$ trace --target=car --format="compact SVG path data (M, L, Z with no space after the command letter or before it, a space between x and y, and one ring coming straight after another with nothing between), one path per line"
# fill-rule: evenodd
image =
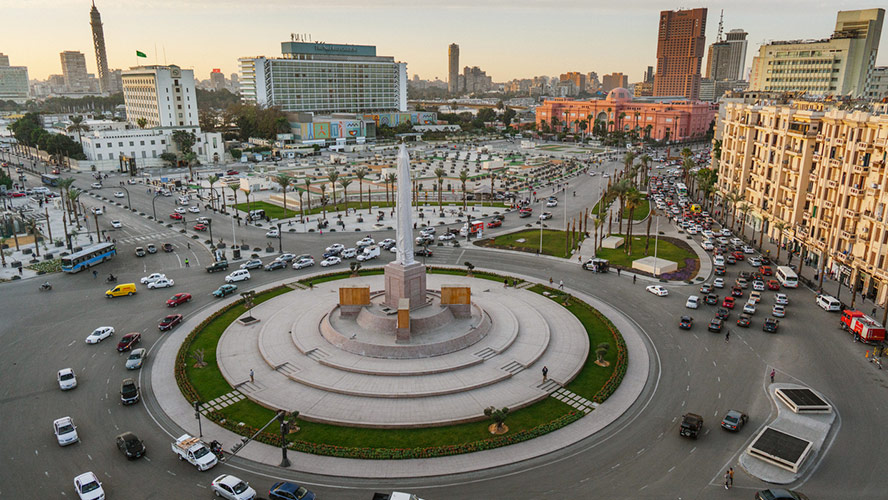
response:
M146 449L143 443L136 435L131 432L124 432L116 437L117 448L129 459L135 459L145 455Z
M711 242L707 241L703 241L701 245L704 250L709 251L710 251L714 250L714 246Z
M788 298L785 294L781 293L777 293L776 295L775 293L775 303L781 305L788 305Z
M714 266L714 274L717 276L725 276L726 272L725 267L723 266Z
M140 395L140 390L133 378L125 378L121 384L121 402L125 405L133 404L139 401Z
M212 292L213 297L221 298L225 297L233 293L237 290L237 286L232 284L226 284L219 287L219 288Z
M766 490L762 490L755 493L755 500L808 500L807 496L792 490L780 489L768 489Z
M713 265L718 266L724 266L725 264L725 260L724 256L720 255L716 255L713 259Z
M734 250L736 251L733 251L731 255L732 255L739 261L741 261L745 259L745 255L742 251L738 250Z
M164 252L169 253L173 252L174 250L174 248L172 244L170 243L163 243L162 248Z
M206 231L208 230L208 226L204 224L195 224L193 227L194 230L199 231Z
M501 227L502 223L502 221L500 220L494 220L490 222L487 225L488 228L492 228Z
M183 207L179 207L175 208L174 212L178 214L183 215L187 213L187 210Z
M118 352L123 352L132 349L133 346L141 341L141 333L137 332L133 332L125 335L121 338L117 345Z
M742 297L744 292L742 288L738 286L733 286L731 291L731 295L734 297Z
M371 237L367 236L356 242L356 246L369 246L375 244L375 240ZM430 228L425 228L422 232L423 235L434 234L436 230L432 227L428 227Z
M704 298L704 302L708 305L717 305L719 298L718 294L711 293L707 294Z
M692 296L689 296L686 302L686 308L696 309L699 307L699 303L700 301L699 297L695 295L690 295Z
M156 281L162 279L166 278L165 274L161 273L153 273L149 275L140 279L140 284L148 284Z
M339 264L343 261L342 260L341 258L337 256L330 256L326 258L320 263L321 267L327 267Z
M177 220L182 220L184 216L178 213L173 213L169 215L170 219Z
M734 410L729 410L723 418L721 422L721 427L727 430L737 432L741 430L748 420L748 416L744 413Z
M749 301L756 303L756 304L760 302L761 298L761 292L757 291L752 291L749 297Z
M118 220L112 220L111 223L112 228L122 228L122 223Z
M527 218L531 216L532 214L532 212L528 210L523 209L519 211L518 217L521 218Z
M135 250L135 255L138 257L144 257L146 254L146 252L144 248L142 247L136 247Z
M556 207L558 204L557 200L548 200L546 203L546 207Z
M125 196L124 192L120 191L116 191L115 193L114 191L114 197L117 198L124 198Z
M707 294L712 292L713 291L713 287L712 285L707 283L708 284L703 284L700 288L700 292L704 294Z
M433 251L427 248L419 248L414 251L415 256L430 257L434 256L433 255Z
M727 309L723 308L719 308L716 312L716 317L723 320L727 320L729 316L730 312Z
M761 266L761 260L757 257L750 257L746 260L750 265L757 268Z
M309 257L305 258L302 258L292 264L293 269L301 269L314 266L315 262L313 258Z
M754 280L752 286L754 291L764 291L765 289L765 285L763 281L759 280Z
M210 225L211 224L210 220L206 217L199 217L194 220L198 223L206 225Z
M778 304L773 306L772 311L772 316L777 317L785 317L785 306L783 305Z
M149 254L153 254L157 252L157 249L155 245L153 244L148 244L146 247L147 253Z
M543 212L539 217L540 220L547 220L552 218L552 213L550 212Z
M186 303L191 301L192 295L188 293L179 293L174 295L165 302L168 307L176 307L181 304Z
M173 314L165 316L159 323L158 327L160 331L165 331L170 330L181 322L183 318L183 314Z
M287 482L278 482L271 487L268 494L270 500L315 500L316 498L315 494L309 490L295 483Z
M192 213L200 213L200 208L196 205L194 205L189 207L188 211Z
M106 497L101 483L93 472L87 472L74 477L74 482L75 490L80 500L102 500Z
M688 330L692 328L693 320L693 318L689 316L681 316L680 320L679 321L679 328L682 329Z
M338 254L342 252L345 248L342 244L337 243L330 246L325 249L326 252L332 252Z
M65 368L57 371L57 381L62 391L70 390L77 387L77 380L75 375L73 369L69 368Z
M740 239L740 238L734 237L730 239L730 243L736 247L742 247L744 244L743 240Z
M248 270L237 270L227 275L224 279L225 283L229 283L250 280L251 276Z
M280 236L280 232L277 228L273 228L266 232L266 237L269 238L277 238Z
M115 331L114 327L107 326L103 326L95 329L85 340L87 344L96 344L109 337L113 335Z
M211 483L211 487L215 495L230 500L252 500L256 498L256 491L245 482L233 475L223 474L214 479Z
M748 313L743 313L738 317L737 322L736 322L738 326L743 327L750 327L751 317Z
M771 291L775 291L780 290L780 285L778 281L776 280L768 280L766 284L767 289Z
M743 312L747 314L754 315L756 311L756 306L754 302L753 301L749 301L744 305L743 310Z
M265 271L273 271L279 269L283 269L287 267L288 263L284 261L280 260L274 260L263 267Z
M293 261L297 258L297 256L291 253L283 253L275 259L286 263L289 263Z
M259 259L252 259L243 263L238 267L241 269L255 269L263 267L263 262Z
M388 238L383 240L383 241L379 243L379 246L385 249L388 249L393 247L396 245L396 241L394 239Z
M776 333L778 329L779 324L779 320L770 317L765 319L764 324L763 322L762 330L769 333Z
M713 283L713 287L716 288L724 288L724 280L722 277L718 277L714 279Z
M696 235L698 231L697 231L695 227L689 227L686 229L686 233L689 235Z
M730 296L727 296L723 299L722 306L729 309L734 309L735 305L735 301L734 297Z
M725 260L727 264L731 265L735 265L737 261L737 259L732 255L727 255Z
M455 239L456 237L457 236L451 233L446 233L441 235L438 238L439 241L450 241Z
M139 369L142 365L144 360L147 356L147 349L143 348L139 348L131 351L131 352L125 364L126 369L131 370Z
M340 255L341 258L345 259L356 258L358 254L358 250L355 248L345 248Z
M747 279L742 277L738 277L735 281L736 286L738 286L743 289L744 289L748 288L749 284L748 280Z
M753 247L746 245L742 245L742 250L744 254L753 254L755 251ZM761 262L760 259L755 259L760 262Z
M147 288L152 289L165 288L174 286L174 280L167 278L162 278L155 281L151 282L147 284Z
M76 428L71 417L67 416L54 420L53 425L54 433L60 446L66 446L78 442L79 438L77 433Z
M767 265L762 265L759 269L759 270L763 276L771 276L773 275L773 271L771 267Z
M668 296L668 291L665 287L658 285L650 285L646 287L646 291L655 295L663 297L664 296Z
M230 176L238 175L239 173L239 171L231 169L227 171L225 175Z
M104 213L104 211L102 207L95 207L91 209L92 213L96 215L103 215Z
M722 319L717 318L713 318L709 323L707 327L708 331L717 333L721 332L723 325Z
M91 188L97 189L101 189L103 187L101 182L95 182L91 184Z

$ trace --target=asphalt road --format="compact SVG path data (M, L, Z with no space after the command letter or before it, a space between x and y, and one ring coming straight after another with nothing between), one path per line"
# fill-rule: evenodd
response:
M764 391L771 366L777 369L777 380L807 384L822 393L837 407L839 418L827 452L813 458L816 467L795 487L815 498L874 498L882 496L881 446L886 433L878 424L887 376L863 360L864 347L837 328L838 316L816 308L810 290L790 290L788 311L777 335L761 332L761 324L773 300L773 292L767 292L749 330L732 326L740 311L730 312L731 341L704 329L716 308L704 305L694 312L683 308L687 295L699 294L696 286L668 286L671 295L661 299L645 292L642 279L634 286L629 277L579 271L578 265L530 255L505 255L469 247L435 247L429 264L460 265L468 259L476 266L564 281L566 286L600 298L625 312L644 329L655 352L651 379L643 395L629 411L600 434L550 455L515 465L463 475L390 482L284 473L279 469L236 460L203 474L177 460L169 450L170 436L179 430L158 413L150 398L127 408L119 403L119 384L124 377L136 375L145 388L151 357L142 373L124 370L125 355L115 352L116 340L129 331L142 331L144 348L163 340L155 325L168 311L162 302L175 292L188 291L196 298L176 311L187 315L214 304L209 293L222 283L223 273L208 274L200 268L210 260L209 253L186 236L111 205L103 220L121 219L118 257L100 267L100 277L111 271L126 283L152 272L164 272L177 281L173 289L148 290L140 285L138 295L110 300L102 297L108 286L88 273L52 276L54 290L40 294L35 279L0 284L0 297L5 313L0 332L0 408L4 462L0 496L19 498L73 496L72 478L90 469L102 479L110 498L210 498L209 483L218 473L233 473L247 480L261 492L279 477L305 483L323 498L368 499L373 491L408 490L430 500L449 498L710 498L717 496L747 498L765 485L736 468L735 488L725 492L720 479L760 427L777 415ZM332 242L349 242L358 235L284 235L285 251L315 254ZM144 439L149 451L144 460L129 462L115 448L113 436L128 429ZM62 449L56 444L51 427L53 418L73 416L82 442ZM695 442L678 436L678 418L689 410L706 417L705 433ZM136 258L131 250L148 242L132 239L146 235L175 244L175 252ZM730 434L717 427L722 415L731 408L747 411L751 421L740 433ZM61 393L54 378L56 370L69 366L77 372L79 387ZM97 345L85 345L85 335L101 324L115 326L116 336ZM252 287L304 272L288 269L253 273ZM576 180L581 203L596 197L594 178ZM264 228L238 228L252 246L264 246ZM134 205L141 211L150 210L151 196L131 190ZM680 331L676 325L678 316L688 313L696 319L693 331ZM176 198L157 198L158 214L168 214ZM728 283L748 264L729 265ZM215 227L230 227L230 220L214 214ZM526 220L509 216L505 228L516 227ZM184 257L191 259L192 268L184 268ZM393 256L384 252L380 265ZM378 240L392 235L373 233Z

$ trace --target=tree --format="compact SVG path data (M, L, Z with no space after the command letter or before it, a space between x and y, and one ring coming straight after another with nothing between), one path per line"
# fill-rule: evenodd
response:
M469 172L466 168L460 171L459 179L461 183L463 195L464 208L464 212L467 211L467 200L466 187L466 183L469 177L468 174Z
M141 129L144 129L147 125L147 121L148 120L143 117L139 117L136 121L137 126Z
M287 190L293 180L292 176L285 174L280 174L274 177L274 181L281 187L283 195L283 203L284 213L283 218L287 218Z
M632 232L634 211L641 205L642 199L641 194L634 188L630 188L626 194L625 206L628 211L629 217L627 224L627 243L626 247L628 256L632 254Z
M354 173L359 182L359 207L363 202L363 193L362 188L363 180L366 176L368 172L365 167L360 167L355 170ZM368 215L371 211L371 207L372 203L371 199L368 199Z
M605 363L604 358L608 353L610 348L610 344L605 342L606 343L599 343L595 350L596 354L596 364L603 366L607 366L606 361Z
M647 187L649 177L650 165L652 161L652 157L645 153L640 159L641 164L643 171L643 178L642 185Z
M321 199L322 209L322 215L323 219L326 219L326 205L329 201L326 199L326 195L327 183L321 183L319 187L322 195Z
M629 191L630 187L627 180L623 179L618 182L610 188L615 197L619 199L620 206L619 207L618 233L622 234L622 223L625 205L624 204L626 195Z
M83 123L83 116L78 115L74 115L69 117L72 123L66 129L67 131L72 132L76 132L78 137L78 141L82 146L82 140L81 133L84 132L89 131L89 126Z
M624 168L623 170L624 174L628 172L632 166L636 157L635 153L631 152L625 153L624 160Z
M490 175L490 200L491 206L493 206L494 194L494 181L496 177L495 173L491 172Z
M171 139L176 145L180 155L184 155L191 151L197 140L196 135L192 132L184 130L175 130L172 134Z
M690 158L685 158L681 166L683 181L687 184L689 181L690 170L696 166L694 160Z
M765 223L769 220L767 215L763 214L762 213L761 228L760 226L759 249L762 249L763 237L765 229Z
M490 406L484 410L484 414L495 422L495 433L502 433L508 430L505 426L504 423L509 412L509 408L505 407L498 409L492 406Z
M437 189L439 208L439 213L443 214L442 196L443 186L443 182L445 171L443 168L437 167L434 172L437 179Z
M746 220L749 212L753 206L746 202L744 202L739 208L743 216L741 223L741 234L745 239Z
M246 217L245 218L245 226L250 221L249 212L251 211L252 205L251 207L250 196L251 190L249 189L244 189L245 196L247 203L248 207L247 208L247 212L248 216Z
M348 196L347 189L349 185L353 182L352 179L344 178L338 181L342 189L345 204L345 208L346 214L348 211Z
M393 205L395 201L394 199L394 195L395 183L397 179L397 175L394 173L391 173L387 174L385 179L387 187L390 183L391 187L392 203ZM388 201L388 197L387 195L387 199Z
M214 184L219 181L219 177L215 175L211 175L207 178L210 185L211 206L215 211L215 192L213 188Z
M650 239L650 233L652 221L654 217L658 215L655 209L652 206L649 216L647 220L646 236L645 245L645 249L644 251L646 257L648 254Z
M777 253L776 257L775 262L779 263L780 256L783 243L783 232L787 229L788 225L782 221L777 221L773 226L776 231L777 235Z
M332 199L334 207L334 211L336 208L337 201L336 198L336 184L335 184L339 177L339 173L333 168L329 168L327 171L327 177L331 185L332 189Z
M177 158L175 154L173 153L167 152L163 152L165 153L161 153L160 157L163 161L167 162L169 166L175 166L175 165Z
M467 269L467 274L468 278L473 276L473 271L476 267L470 262L465 260L464 265Z
M237 208L236 210L237 202L237 194L239 190L239 185L237 184L231 184L227 186L233 191L234 204L231 206L234 207L234 213L236 216L237 212Z
M193 180L194 178L193 171L193 167L197 164L199 164L196 153L190 150L184 154L183 159L186 163L186 165L189 171L189 179Z

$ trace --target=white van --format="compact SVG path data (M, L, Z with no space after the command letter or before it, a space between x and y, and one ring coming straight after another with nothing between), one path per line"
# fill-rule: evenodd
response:
M47 195L51 193L50 189L44 186L40 186L32 188L32 193L37 194Z
M249 271L245 269L241 269L233 272L225 277L225 282L230 283L240 281L249 280L251 276L250 275Z
M816 299L816 303L822 308L826 311L831 312L837 312L841 310L841 302L834 297L827 295L818 295Z
M372 259L374 259L380 256L380 249L378 245L373 245L364 249L363 253L362 253L357 256L357 260L363 262Z
M178 203L181 205L189 205L190 203L190 197L187 195L183 195L185 196L180 196L178 199Z

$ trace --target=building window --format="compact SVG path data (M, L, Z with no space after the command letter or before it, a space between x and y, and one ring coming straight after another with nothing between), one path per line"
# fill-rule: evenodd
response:
M143 139L141 142L140 140L140 145L143 146L145 145L145 141Z
M102 160L102 155L100 152L97 156L98 161L99 160Z
M134 144L134 142L133 141L129 141L129 146L131 146L131 148Z
M119 147L123 147L123 143L122 141L118 143L119 145ZM110 144L109 145L110 147Z
M101 148L101 144L100 143L96 143L96 148Z
M150 143L151 145L155 145L155 140L151 140Z

